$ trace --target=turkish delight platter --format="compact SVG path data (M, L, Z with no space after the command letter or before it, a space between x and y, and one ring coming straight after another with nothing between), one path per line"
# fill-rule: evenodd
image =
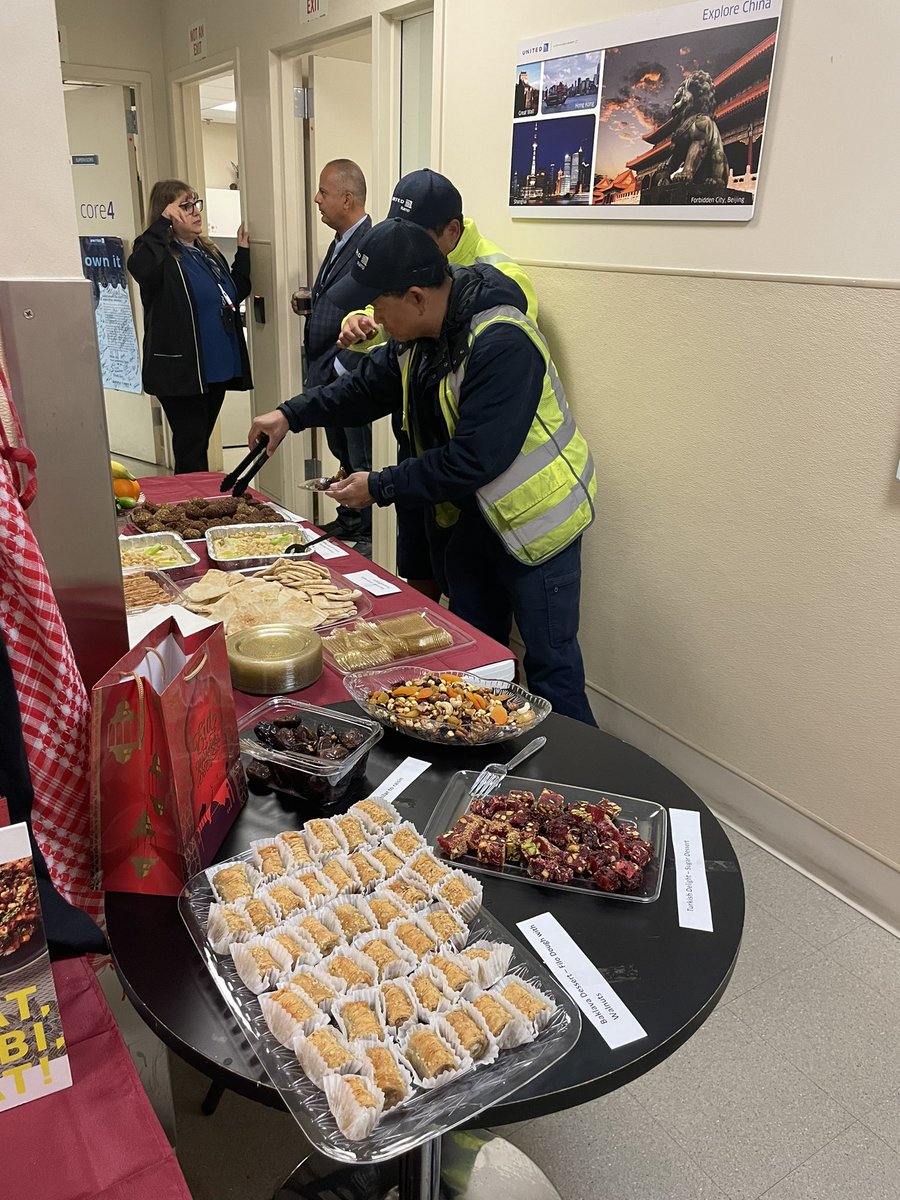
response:
M423 832L438 858L461 869L603 898L645 903L656 901L660 895L666 849L667 810L656 802L573 786L507 776L496 795L473 801L470 792L478 773L474 771L459 771L450 779Z
M226 1005L301 1129L316 1150L340 1162L375 1163L388 1160L477 1117L552 1066L577 1043L581 1028L580 1010L543 965L481 905L482 886L476 878L436 859L422 835L386 801L371 797L338 814L253 842L247 851L192 877L178 899L182 918Z

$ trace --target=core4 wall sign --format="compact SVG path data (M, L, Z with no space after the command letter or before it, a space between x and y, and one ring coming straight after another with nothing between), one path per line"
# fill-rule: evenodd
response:
M701 1L535 38L519 44L515 68L509 196L510 212L514 217L749 221L761 176L762 148L782 0L751 0L714 4Z

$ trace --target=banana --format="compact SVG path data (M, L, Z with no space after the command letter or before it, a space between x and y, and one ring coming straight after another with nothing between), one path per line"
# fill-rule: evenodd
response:
M110 460L112 479L119 479L134 480L135 478L131 472L122 464L115 460Z

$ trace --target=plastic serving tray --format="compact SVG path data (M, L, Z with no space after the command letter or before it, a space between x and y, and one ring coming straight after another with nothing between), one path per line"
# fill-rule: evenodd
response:
M474 1119L547 1070L577 1044L581 1029L581 1011L542 965L483 906L469 924L469 943L485 938L513 945L509 970L553 998L558 1006L550 1022L532 1043L503 1052L497 1062L469 1072L443 1087L417 1092L412 1099L385 1115L368 1138L352 1142L339 1132L322 1093L305 1075L291 1051L281 1046L268 1030L255 996L242 983L229 956L216 956L205 935L206 920L213 893L206 872L198 873L187 883L179 898L179 909L190 934L225 1003L259 1059L288 1109L315 1150L333 1159L349 1163L378 1163L392 1158ZM238 857L250 860L250 852Z
M642 837L654 843L654 857L644 869L642 888L635 892L602 892L588 879L578 879L564 885L531 878L524 866L510 863L498 868L479 862L474 855L466 854L452 862L460 869L588 896L600 899L647 903L656 901L660 895L667 842L667 810L660 804L642 799L568 785L511 776L507 776L497 791L504 794L513 789L531 791L537 796L545 787L561 794L569 807L584 803L596 803L604 797L620 805L622 810L617 820L627 820L636 824ZM470 790L477 776L477 771L459 771L451 778L426 824L424 835L439 859L450 863L450 858L437 843L437 837L446 832L467 809L470 801Z
M418 614L425 618L438 629L448 633L453 640L447 645L433 650L425 649L404 654L383 665L387 666L426 659L435 655L444 655L456 650L474 645L474 638L447 616L424 607L417 607L388 613L367 619L360 614L356 617L347 619L334 623L332 629L334 633L352 632L362 618L367 624L379 627L386 621ZM343 667L338 664L330 645L329 634L323 637L323 656L330 667L338 673L346 675L365 669L356 667Z

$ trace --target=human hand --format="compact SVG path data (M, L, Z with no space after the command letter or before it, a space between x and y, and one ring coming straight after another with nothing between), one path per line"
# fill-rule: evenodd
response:
M289 431L289 425L284 415L277 409L258 416L253 421L248 436L248 445L252 450L256 445L260 436L264 434L268 436L267 456L270 457Z
M342 327L338 340L338 345L344 349L360 342L369 340L378 332L379 326L372 318L365 314L354 314L347 318Z
M239 247L245 248L249 248L250 242L249 227L242 222L236 233L237 243Z
M173 201L163 211L161 215L171 221L173 234L177 237L197 236L193 219L194 215L193 210L185 211L181 208L178 202Z
M350 508L358 509L371 506L374 502L368 487L369 472L354 472L346 478L331 485L327 490L326 494L340 504Z

